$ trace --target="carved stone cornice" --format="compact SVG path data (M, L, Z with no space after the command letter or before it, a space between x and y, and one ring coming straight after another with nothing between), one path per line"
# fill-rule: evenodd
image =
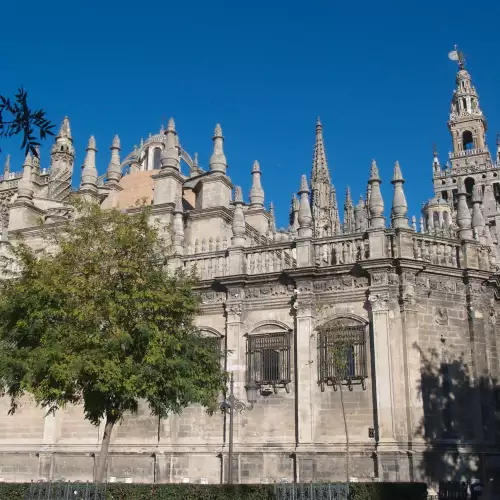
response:
M226 302L224 305L228 323L237 323L242 321L242 317L244 309L242 302Z

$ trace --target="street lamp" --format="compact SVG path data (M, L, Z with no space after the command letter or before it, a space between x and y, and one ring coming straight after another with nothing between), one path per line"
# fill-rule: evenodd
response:
M229 414L229 438L228 463L228 484L233 484L233 444L234 422L234 411L240 413L244 410L251 411L256 400L259 387L255 382L251 382L244 387L247 393L247 399L250 405L247 405L238 399L234 394L234 383L233 372L231 372L230 379L230 385L229 396L220 404L220 408L223 413Z

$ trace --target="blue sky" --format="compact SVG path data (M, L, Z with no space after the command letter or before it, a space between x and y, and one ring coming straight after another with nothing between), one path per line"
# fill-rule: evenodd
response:
M70 117L77 155L75 173L78 181L89 135L96 135L98 171L103 173L109 161L109 147L115 133L121 136L123 157L143 138L158 131L164 118L174 115L182 146L189 152L199 151L201 167L207 167L211 152L213 129L218 121L223 127L230 177L248 195L253 160L260 160L267 203L274 201L279 225L286 227L290 198L299 187L301 173L310 174L316 115L321 115L330 170L342 205L346 186L350 185L355 200L365 191L372 157L378 161L387 212L390 208L393 187L390 183L394 161L400 160L411 214L420 212L421 203L432 195L431 173L432 145L435 141L443 164L451 145L446 125L457 65L446 58L455 43L463 50L489 124L488 144L494 153L496 132L500 130L500 38L498 34L499 0L466 1L460 0L336 1L200 1L155 2L76 0L27 1L7 1L2 7L2 39L0 94L13 94L19 84L28 89L33 107L43 107L58 126L65 114ZM18 142L2 141L1 163L9 151L17 171L23 161ZM42 166L49 166L50 142L42 150Z

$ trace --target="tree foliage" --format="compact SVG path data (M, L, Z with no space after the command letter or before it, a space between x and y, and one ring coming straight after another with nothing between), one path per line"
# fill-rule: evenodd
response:
M0 137L10 137L21 134L23 138L21 146L27 156L28 153L38 156L37 148L40 144L39 140L43 140L48 136L54 136L53 130L54 125L46 118L44 109L32 110L28 104L28 92L21 87L15 95L13 99L0 95ZM35 128L38 132L38 139L35 134Z
M68 404L83 404L85 418L97 426L104 418L106 425L97 480L102 480L111 431L127 412L137 412L139 401L146 400L153 415L165 417L172 412L177 413L191 403L198 403L214 410L217 396L225 386L225 375L221 369L220 356L199 334L192 323L198 308L198 298L193 292L194 276L166 270L169 259L168 249L147 208L129 216L116 210L103 211L97 206L80 202L76 206L79 217L56 227L41 227L45 250L36 251L23 242L13 249L15 259L20 263L20 274L14 279L6 280L0 292L0 382L11 399L11 411L15 412L19 399L26 393L31 393L37 404L52 412Z

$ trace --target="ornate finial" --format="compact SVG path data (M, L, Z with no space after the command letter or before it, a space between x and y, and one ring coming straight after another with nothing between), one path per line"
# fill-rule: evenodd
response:
M301 178L301 182L300 187L299 194L304 192L305 193L309 193L309 189L308 187L306 175L302 175Z
M322 124L319 116L317 117L316 128L317 132L322 130Z
M26 156L24 161L23 166L28 165L32 165L32 157L30 153L28 152Z
M379 180L379 174L377 165L375 160L373 159L371 164L370 175L370 180Z
M500 133L497 133L496 139L496 143L499 148L500 146Z
M9 153L6 157L4 165L4 178L10 171L10 165L11 157Z
M465 65L465 58L463 52L459 50L458 49L457 45L455 45L453 51L449 52L448 56L450 60L455 61L458 63L460 70L464 69Z
M252 171L253 172L261 172L260 165L258 161L256 159L253 164Z
M242 190L240 186L236 186L235 189L235 193L234 202L237 203L241 204L243 203L243 199Z
M437 144L435 143L433 143L433 156L436 158L438 155L437 148Z
M403 181L403 178L401 170L399 163L399 161L396 161L394 167L393 181Z
M175 132L175 123L173 117L169 119L167 127L167 132Z
M217 122L214 132L214 138L222 138L222 129L220 124L218 123Z
M198 153L196 152L194 153L193 162L193 167L198 168L199 166L199 162Z
M112 148L115 149L119 149L120 147L120 140L118 135L115 135L112 144Z
M91 149L95 150L96 148L96 144L95 137L93 135L89 138L88 147L87 145L87 150Z

